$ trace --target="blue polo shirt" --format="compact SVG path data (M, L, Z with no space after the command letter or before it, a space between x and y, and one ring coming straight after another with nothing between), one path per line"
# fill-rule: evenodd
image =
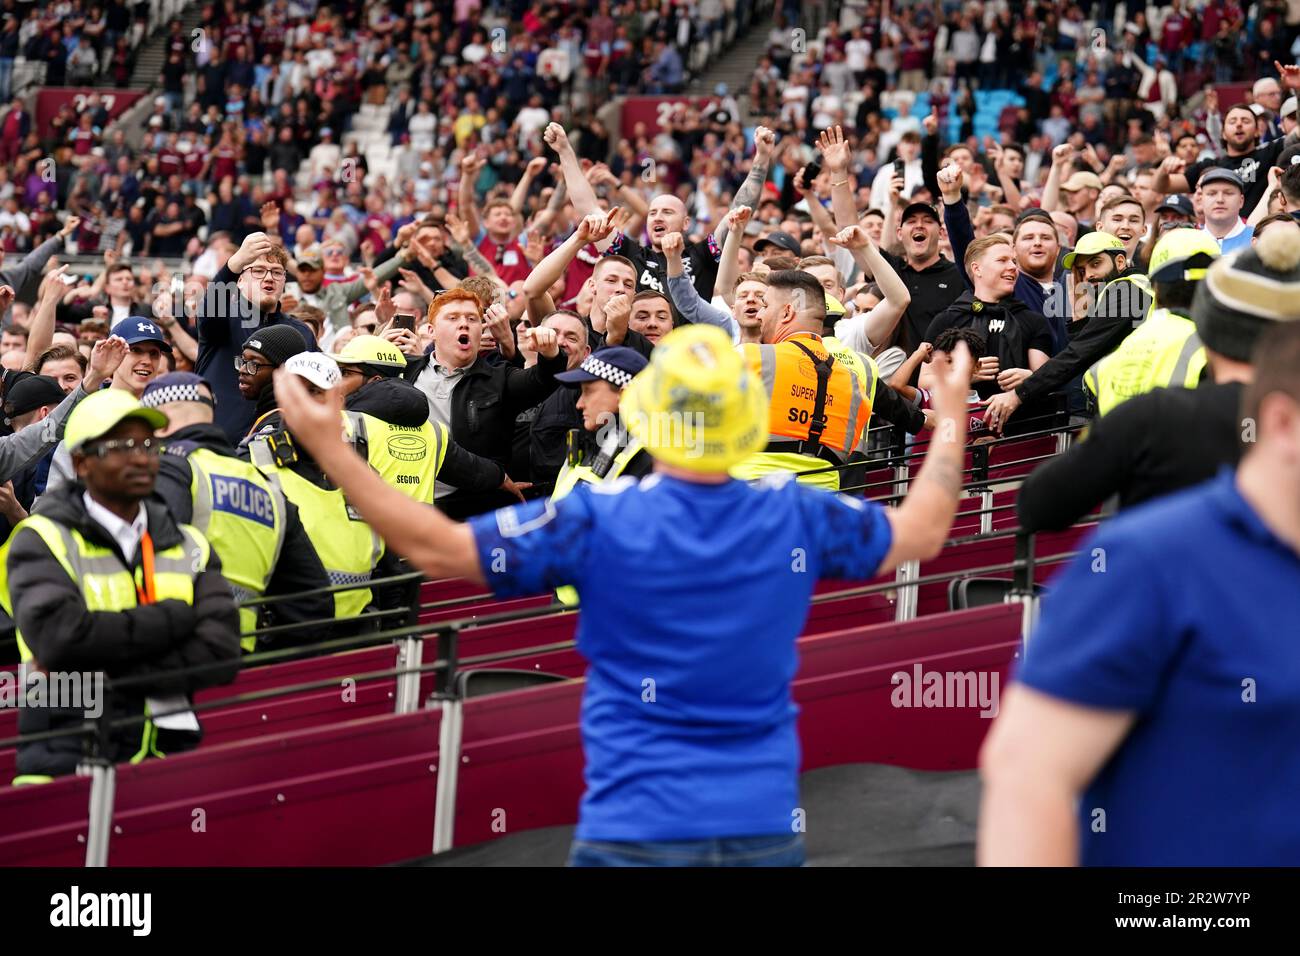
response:
M583 485L558 502L538 501L479 517L470 521L487 584L499 597L540 594L566 584L577 585L582 604L577 633L577 647L589 662L581 719L587 780L576 836L585 840L650 841L791 833L798 806L799 748L790 686L797 669L795 642L805 620L814 583L821 577L862 579L874 576L891 544L891 529L881 507L786 481L705 485L654 475L639 483L625 478L607 485Z
M1137 713L1135 726L1085 792L1079 806L1081 860L1087 865L1294 865L1300 858L1300 632L1300 556L1270 531L1236 489L1233 473L1226 471L1210 482L1129 511L1108 523L1082 547L1080 555L1054 583L1017 680L1043 693L1084 706Z

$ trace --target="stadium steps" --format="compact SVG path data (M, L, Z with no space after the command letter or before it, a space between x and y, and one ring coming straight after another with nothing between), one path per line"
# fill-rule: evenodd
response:
M736 98L743 114L747 114L749 81L761 58L767 51L767 38L770 22L764 18L760 18L745 33L740 34L732 46L718 54L706 69L693 78L688 87L688 92L694 95L711 96L718 83L725 83L730 94ZM746 120L748 115L742 115L742 120Z
M139 49L128 87L134 90L145 90L160 86L163 67L166 61L166 47L168 32L168 23L163 20ZM179 13L184 27L184 34L188 37L200 25L202 4L190 3ZM101 79L98 86L111 86L112 84Z

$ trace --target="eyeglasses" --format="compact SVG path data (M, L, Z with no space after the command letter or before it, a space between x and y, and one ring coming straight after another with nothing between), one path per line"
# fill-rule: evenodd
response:
M264 278L269 274L275 281L285 281L287 277L286 271L282 269L272 269L265 267L251 267L244 271L254 278L260 280Z
M257 374L261 368L274 368L275 366L269 363L262 363L252 360L246 360L241 357L237 356L234 359L234 366L237 372L241 372L252 375Z
M152 458L161 456L163 448L161 442L151 438L143 439L127 439L105 440L85 449L85 454L103 459L111 454L118 453L128 455L138 452Z

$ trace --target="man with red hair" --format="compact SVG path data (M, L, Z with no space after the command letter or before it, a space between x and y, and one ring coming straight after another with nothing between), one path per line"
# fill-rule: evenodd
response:
M522 328L517 339L520 349L538 353L538 363L526 369L505 363L491 364L478 352L483 325L482 305L476 295L462 288L441 292L429 307L428 319L434 344L431 353L407 365L403 376L423 392L429 400L430 419L448 427L456 444L508 468L518 414L539 404L559 386L554 375L566 369L566 359L553 328ZM440 481L436 490L441 508L455 518L476 514L512 503L512 496L500 490L485 492L460 491Z

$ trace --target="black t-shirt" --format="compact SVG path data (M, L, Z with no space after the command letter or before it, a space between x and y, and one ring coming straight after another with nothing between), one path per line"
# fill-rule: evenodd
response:
M947 310L934 318L926 331L925 341L933 343L946 328L971 327L986 338L986 355L998 355L1001 370L1029 367L1029 351L1037 349L1050 357L1053 347L1053 339L1050 327L1044 316L1026 308L1006 308L996 304L982 308L980 314L972 313L969 308ZM976 383L975 388L984 399L1003 391L995 381ZM1017 326L1015 334L1003 333L1004 323L1013 323Z
M644 246L621 232L606 251L605 255L620 255L630 260L636 268L637 274L636 288L638 292L649 289L667 295L666 257L663 253ZM691 277L698 293L704 301L709 302L713 297L721 250L711 236L705 241L685 244L683 255L683 269L685 274Z
M949 307L966 289L965 281L959 267L953 262L941 257L934 264L919 272L915 270L901 258L886 254L887 260L907 286L911 294L911 301L896 330L892 344L901 347L909 355L924 341L928 328L935 317Z
M1188 165L1184 171L1190 190L1195 190L1201 175L1210 168L1219 167L1233 170L1240 176L1245 188L1245 202L1242 212L1243 217L1248 217L1267 192L1269 169L1276 164L1285 144L1285 137L1274 140L1242 156L1230 157L1225 154Z

